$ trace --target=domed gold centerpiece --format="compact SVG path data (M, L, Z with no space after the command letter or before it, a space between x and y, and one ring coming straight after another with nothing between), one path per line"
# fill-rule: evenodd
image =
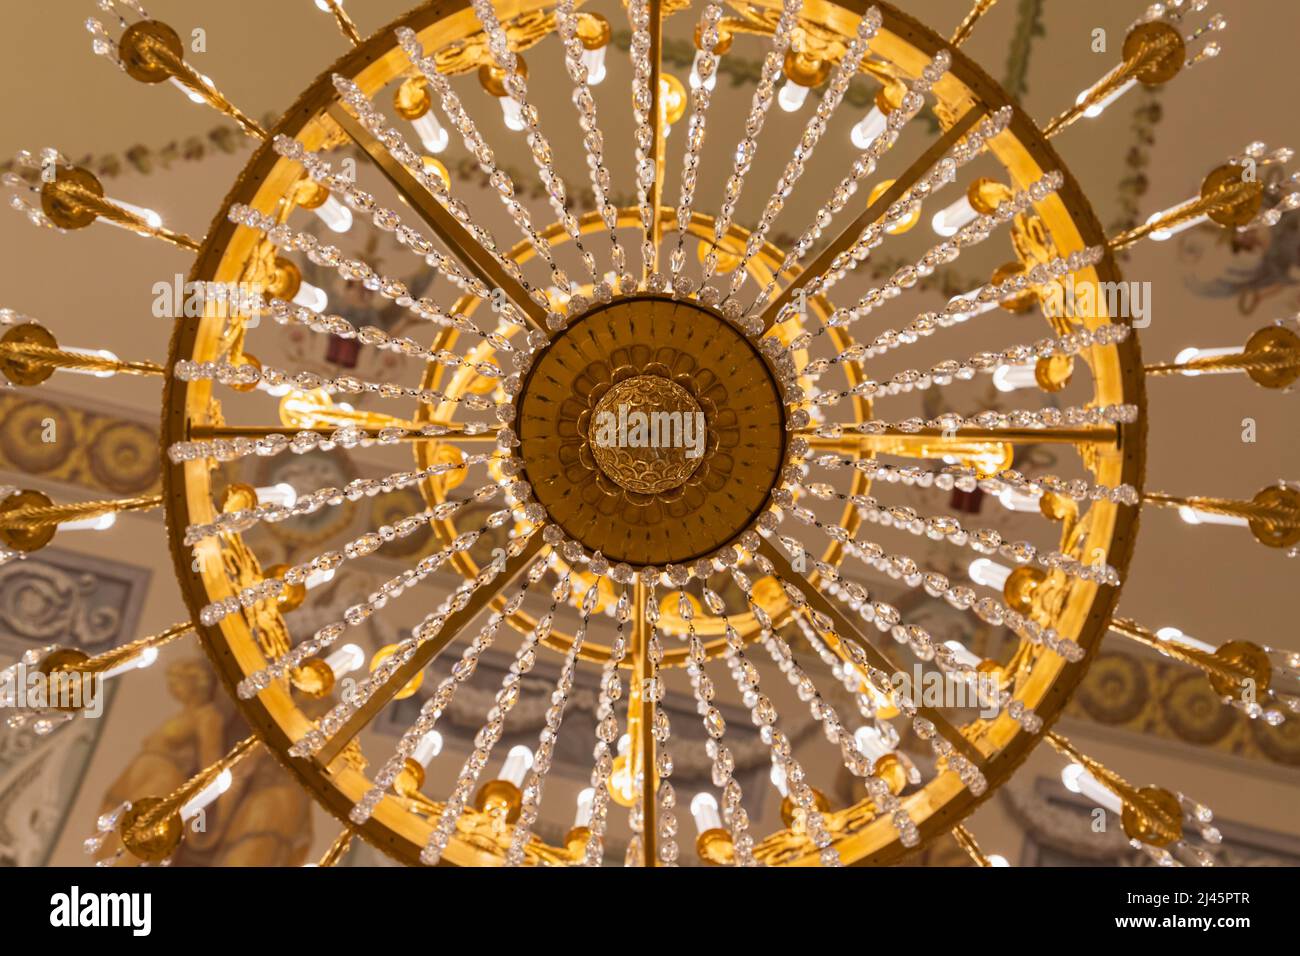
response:
M603 475L629 491L647 495L669 492L682 486L702 462L708 433L706 417L689 391L674 381L655 375L638 375L617 383L598 401L588 427L588 438L592 454Z
M654 295L637 295L600 305L574 320L543 350L520 387L517 422L521 458L537 499L562 531L586 548L634 565L683 564L718 551L751 525L765 505L782 467L786 450L783 402L769 364L742 332L706 306Z

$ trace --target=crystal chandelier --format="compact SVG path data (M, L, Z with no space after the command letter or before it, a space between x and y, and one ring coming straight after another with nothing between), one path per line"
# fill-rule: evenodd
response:
M1137 84L1156 88L1215 56L1225 21L1203 0L1158 2L1128 28L1119 62L1056 118L1037 124L960 49L995 3L981 0L947 39L885 2L628 0L601 13L574 0L425 5L365 37L338 0L315 0L352 45L270 125L249 117L188 61L182 35L131 0L101 0L88 26L94 51L137 82L171 86L233 120L257 145L202 238L172 229L153 211L106 194L98 178L52 147L22 154L5 180L12 206L39 227L72 231L103 222L192 252L197 308L177 312L165 363L64 345L46 325L5 310L0 370L14 386L36 386L58 372L162 379L162 495L59 504L35 489L12 489L0 504L4 560L20 559L66 533L108 526L118 512L161 508L189 620L97 656L55 645L27 654L4 673L8 688L44 686L45 698L19 701L9 723L45 735L76 719L93 689L180 641L199 641L253 732L174 793L142 794L102 818L87 847L119 863L170 861L196 813L221 795L254 748L267 748L342 827L321 865L336 863L358 836L407 864L601 865L612 826L625 827L630 865L885 865L948 833L982 866L995 863L961 822L1044 743L1065 757L1067 784L1117 815L1134 847L1162 863L1209 863L1218 838L1209 809L1179 791L1128 782L1051 729L1104 640L1132 640L1203 672L1226 705L1275 725L1300 711L1296 656L1251 641L1208 642L1118 611L1142 507L1177 508L1189 521L1238 525L1264 546L1294 555L1300 542L1300 487L1282 483L1240 500L1145 489L1146 377L1240 373L1273 390L1300 378L1300 342L1294 322L1265 326L1240 348L1201 350L1145 367L1116 254L1206 222L1235 232L1268 228L1300 203L1289 151L1254 143L1209 171L1199 194L1109 236L1054 146L1060 133L1099 114ZM264 527L412 488L424 507L287 564L266 564L256 536ZM544 840L537 825L569 698L587 673L598 691L590 777L565 840ZM420 374L405 382L277 366L254 357L279 326L409 359ZM370 455L389 470L339 487L255 486L231 478L249 461L310 453ZM335 571L374 563L393 543L430 531L437 545L330 621L298 624ZM1039 314L1048 331L893 372L890 356L994 312ZM916 287L983 243L1009 240L1016 255L984 283L927 310ZM313 215L333 234L384 234L439 280L430 296L313 233ZM801 129L757 215L741 220L766 122L800 112ZM737 739L761 740L781 804L779 825L762 827L736 768ZM403 335L349 320L306 278L327 274L408 319ZM917 622L926 607L947 607L1007 636L1004 653L988 657ZM535 670L554 674L537 741L501 752L509 715L537 686ZM464 760L444 752L440 718L468 691L487 701ZM371 660L349 637L401 605L420 620ZM675 789L673 760L690 744L706 753L713 787ZM1016 537L979 524L955 503L981 493L1012 514ZM880 280L868 268L909 231L925 250ZM460 143L489 188L469 190L435 157ZM891 413L940 388L969 397L959 412ZM1059 451L1060 475L1013 469L1018 451L1039 444ZM695 45L684 81L664 69L665 31ZM757 78L719 86L720 67L743 49L760 59ZM920 547L937 542L969 568L968 582L926 565ZM594 90L610 73L631 85L599 96L626 136L603 136ZM420 692L396 739L372 734L375 719ZM821 734L797 741L782 730L792 706L807 707ZM991 409L962 383L988 380L1023 403ZM563 64L573 105L535 92ZM845 157L826 178L805 175L818 149ZM690 735L664 703L676 693L698 712ZM729 114L744 116L739 143L706 134ZM720 182L702 176L708 144L729 158ZM478 666L496 650L513 658L493 685ZM920 598L902 610L877 594L880 581ZM827 797L839 768L853 779L851 803ZM900 503L893 484L914 490L929 507ZM866 109L851 103L850 84L870 86ZM576 136L583 162L557 159ZM529 184L506 167L524 156Z

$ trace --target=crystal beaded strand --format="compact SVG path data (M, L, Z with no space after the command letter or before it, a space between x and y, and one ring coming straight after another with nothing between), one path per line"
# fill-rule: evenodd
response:
M555 742L558 738L566 706L573 687L579 655L586 637L590 616L597 603L599 587L605 576L599 574L594 577L582 599L580 621L562 663L559 677L551 696L551 706L545 711L544 726L540 733L533 763L525 778L521 791L521 804L519 817L514 826L510 844L506 854L506 863L510 866L521 866L525 859L525 848L532 836L532 829L538 817L546 774L552 766ZM623 613L626 614L626 602L623 600Z
M775 98L775 85L784 63L802 7L802 0L784 0L781 14L775 26L771 47L763 62L745 125L745 136L738 145L735 154L733 169L724 187L724 198L715 220L713 241L704 261L703 283L707 284L717 270L719 245L731 227L744 182L757 151L757 140L762 130L771 105Z
M698 25L701 47L695 63L700 83L691 90L691 112L687 126L679 202L676 208L676 243L669 259L674 288L685 264L685 242L691 218L706 127L707 114L712 95L708 80L715 72L719 59L714 52L719 39L718 25L722 17L723 7L721 2L707 2Z
M441 815L420 855L421 862L431 866L437 864L455 832L457 824L491 755L491 751L502 735L505 719L521 697L523 679L535 665L538 645L549 636L558 606L568 600L572 590L571 575L567 570L552 590L552 602L550 608L523 641L495 697L495 701L487 716L487 721L474 737L474 750L463 764L454 789L445 804Z
M656 161L652 110L658 99L658 91L651 91L651 80L654 72L650 57L650 13L648 0L628 0L627 9L632 31L630 50L634 74L632 85L635 145L636 195L642 230L642 256L643 274L648 278L652 271L655 257L654 236L654 223L659 211L650 207L651 188L659 175ZM625 293L633 290L623 289Z
M421 154L412 149L402 133L390 125L355 83L336 74L334 83L342 98L356 113L360 122L402 167L421 183L450 214L455 218L510 276L520 283L532 301L544 308L550 303L543 290L532 285L524 276L517 262L502 252L492 233L476 222L466 204L454 198L438 172L426 166ZM439 75L441 85L429 81L431 88L439 92L442 97L452 96L458 110L459 102L450 91L445 79ZM472 122L465 116L465 123L476 138ZM420 55L418 44L414 48L412 63ZM447 98L438 100L448 114ZM525 237L531 240L535 234L525 229ZM549 250L547 246L543 258L549 262ZM466 135L461 127L457 126L458 131ZM429 64L428 69L437 69Z
M891 813L891 820L904 846L912 846L919 841L919 833L913 821L897 801L887 783L875 773L872 763L859 749L852 733L846 731L835 710L822 696L809 676L795 663L789 644L772 629L772 623L765 609L755 600L750 578L737 567L731 570L733 579L744 594L748 605L763 630L765 648L798 693L799 698L808 702L812 717L821 723L826 737L831 744L839 747L843 766L852 774L862 779L868 792L876 803L879 812ZM736 657L736 668L745 673L745 662Z
M498 69L504 74L503 85L507 93L520 106L520 113L527 123L526 137L530 152L554 213L571 239L589 274L593 284L599 283L601 279L593 256L584 247L578 222L568 207L566 186L554 163L551 147L539 125L538 110L528 102L527 79L518 71L516 55L510 50L507 33L502 27L491 0L471 0L474 12L488 38L488 48Z
M669 779L673 770L671 754L667 748L671 733L669 718L659 704L663 696L663 686L659 673L663 652L657 625L659 616L654 578L652 576L646 598L645 619L650 628L645 649L647 664L646 686L642 688L643 699L649 701L652 733L656 743L656 764L657 792L655 796L657 808L656 840L658 861L661 865L676 866L679 856L679 847L676 840L678 823L676 813L676 792Z
M688 632L689 676L707 735L706 750L712 761L712 781L722 792L722 816L731 836L735 866L759 866L753 855L754 838L749 832L749 818L743 806L741 785L734 777L735 762L733 754L723 741L726 725L722 715L713 704L715 693L713 682L704 669L707 654L694 626L694 610L685 592L679 591L678 599L679 615L685 620Z
M736 296L748 275L747 265L763 246L773 223L784 207L787 198L802 175L836 110L841 103L852 79L857 75L871 39L876 35L881 23L881 11L875 6L869 8L859 21L855 35L848 45L842 58L833 71L830 82L815 112L808 120L800 140L765 205L759 221L750 234L740 262L732 271L728 299Z
M777 276L790 274L856 192L860 181L874 172L879 161L895 144L904 126L919 113L931 88L947 71L950 65L950 53L942 49L923 71L921 78L911 83L900 107L888 113L884 130L866 147L834 190L831 198L819 208L813 217L812 225L802 233L787 252L781 266L745 312L751 314L764 308L776 288Z
M368 676L357 682L348 698L337 704L319 721L318 727L309 731L289 748L290 756L309 757L318 752L338 729L368 702L378 688L382 687L400 667L411 659L418 648L440 632L449 615L464 608L478 589L492 582L502 570L500 565L492 563L471 580L463 583L432 613L426 616L414 630L413 636L399 643L393 654L383 660ZM517 557L523 550L532 534L536 531L535 526L510 542L506 549L507 557ZM376 609L373 602L349 608L350 615L349 624L361 623ZM417 569L424 564L424 558Z
M588 824L589 833L582 862L583 866L600 866L604 856L604 836L606 831L610 796L608 788L613 769L613 757L611 749L620 736L615 704L623 697L619 667L626 655L627 646L625 636L626 618L624 618L626 591L616 609L617 633L610 650L610 658L603 667L598 691L596 719L596 742L593 753L594 761L590 780L593 790L593 797L590 820Z
M438 720L452 704L458 687L472 676L482 655L492 647L501 625L519 609L529 589L545 575L548 566L545 558L537 558L528 569L524 582L499 612L494 612L475 638L467 645L458 662L452 665L450 674L440 682L434 693L423 704L417 719L404 733L393 754L376 775L370 788L349 812L349 819L356 824L365 823L403 769L422 739L435 729Z
M434 58L425 56L416 36L409 28L400 28L397 32L399 43L428 82L451 123L461 135L466 148L475 158L481 170L504 205L512 219L533 248L550 269L552 280L560 289L568 291L571 287L570 279L555 260L550 243L537 230L526 207L519 200L513 179L496 164L493 150L482 137L446 78L438 70ZM541 304L550 306L543 293L540 299L534 298Z
M762 693L758 672L744 653L744 642L725 613L726 608L721 596L706 586L702 586L702 594L707 608L723 619L729 659L734 662L733 677L763 741L771 750L773 762L784 771L790 798L804 813L807 836L819 850L819 860L822 866L841 866L842 862L822 814L816 805L811 789L806 783L802 766L794 755L790 741L776 726L779 716L772 701Z
M573 100L579 114L596 206L603 222L609 232L613 270L616 276L626 272L626 255L617 237L617 209L610 200L611 180L604 156L604 138L598 124L595 100L588 83L587 69L583 62L585 50L578 36L578 21L574 11L574 0L560 0L555 9L556 27L565 51L566 68L575 85Z

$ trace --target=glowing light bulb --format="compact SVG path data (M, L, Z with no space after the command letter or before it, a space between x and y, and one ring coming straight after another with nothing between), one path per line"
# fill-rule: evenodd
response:
M931 220L932 229L939 235L945 237L950 237L956 234L962 228L977 218L978 213L970 202L968 196L964 196L936 213Z
M296 488L286 482L281 482L274 485L258 487L254 490L260 504L272 504L288 508L293 506L297 500Z
M533 765L534 755L529 747L522 745L517 745L509 751L499 774L499 779L507 781L518 787L522 786L525 777Z
M64 350L72 353L117 362L119 357L111 351L102 349L90 349L71 347L64 347ZM62 369L68 372L100 378L111 377L116 373L112 370L101 370L73 368Z
M352 211L334 197L330 195L323 204L313 210L314 214L332 231L339 234L346 233L351 227L353 223Z
M1248 527L1250 522L1246 518L1234 515L1220 514L1202 510L1188 505L1178 506L1178 512L1183 521L1191 525L1212 524L1240 527Z
M600 84L604 79L607 73L605 62L606 46L602 46L595 49L584 49L580 60L587 70L587 85L593 87Z
M1037 386L1036 365L1004 365L998 367L994 372L992 379L994 385L999 391L1008 392Z
M1035 513L1040 512L1040 496L1023 492L1013 488L1004 488L997 496L1000 503L1009 510L1018 512Z
M448 130L439 122L432 108L422 116L412 121L412 125L425 149L429 153L436 154L445 151L449 144L450 138Z
M110 512L97 516L67 521L58 524L58 531L62 532L83 530L104 531L114 526L117 516L117 512Z
M949 640L944 642L944 646L950 650L959 663L972 667L977 667L983 662L981 658L959 641L955 640Z
M311 572L304 581L304 587L309 590L329 582L334 577L335 569L330 568L328 569L318 569Z
M317 312L323 312L328 306L328 295L324 290L305 281L302 281L297 292L291 302Z
M338 679L361 668L365 663L365 653L357 644L347 644L334 651L325 658L325 663Z
M778 103L785 112L795 112L802 107L808 95L810 88L796 83L788 79L778 93Z
M436 730L431 730L420 739L410 757L423 767L427 768L434 758L441 753L443 746L443 736Z
M233 780L233 773L227 768L203 788L189 801L180 808L179 814L183 822L187 822L204 810L222 794L228 790Z
M1108 789L1080 764L1072 763L1061 771L1062 782L1068 790L1082 795L1114 814L1122 814L1123 802L1118 796Z
M592 817L595 791L591 786L579 792L577 799L575 816L573 823L574 828L589 826Z
M107 680L129 671L146 669L158 660L159 652L158 647L149 647L135 658L109 669L100 675L102 680Z
M499 99L505 124L512 131L521 131L526 128L527 124L523 116L522 106L511 97L502 95Z
M160 214L153 210L118 199L109 199L108 201L142 219L149 228L157 229L162 227L162 218ZM105 221L131 231L135 231L131 225L118 223L110 219Z
M887 128L887 116L877 107L873 107L868 114L850 129L850 138L852 143L857 149L866 150Z
M1131 78L1121 85L1100 101L1088 107L1083 114L1085 118L1095 118L1099 116L1114 102L1130 90L1137 82L1135 78ZM1076 106L1082 105L1092 90L1084 90L1076 99Z
M1156 631L1157 638L1163 641L1174 641L1180 644L1194 648L1210 654L1216 653L1217 648L1205 642L1189 636L1176 627L1167 626L1161 628Z
M699 792L692 798L690 806L691 813L698 833L703 833L711 829L722 829L722 822L716 798L707 792Z
M1011 569L986 558L980 557L971 562L968 569L968 576L976 583L999 590L1003 588L1011 573Z

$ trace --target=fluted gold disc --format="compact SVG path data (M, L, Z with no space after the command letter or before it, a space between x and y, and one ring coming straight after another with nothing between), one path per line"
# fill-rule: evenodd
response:
M706 306L654 296L632 296L600 306L573 322L544 350L521 387L518 418L521 457L538 501L565 533L589 549L634 565L685 563L719 550L751 525L766 502L782 466L786 449L784 413L778 386L766 360L740 331ZM659 448L637 433L634 412L672 432L670 442L658 433ZM619 430L615 442L602 444L599 437L611 414Z

